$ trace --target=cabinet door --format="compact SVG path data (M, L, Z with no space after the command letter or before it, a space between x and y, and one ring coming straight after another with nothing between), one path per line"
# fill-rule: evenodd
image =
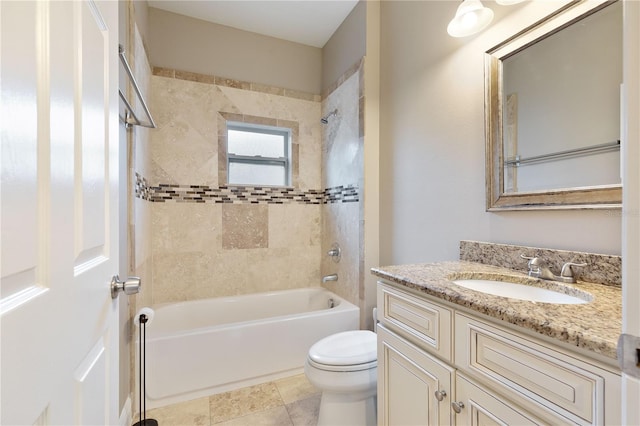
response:
M456 380L456 397L452 404L457 404L461 411L455 415L455 424L460 426L479 425L517 425L521 426L528 425L536 425L545 424L545 422L514 406L503 400L499 399L490 393L474 384L458 373Z
M378 424L386 426L437 425L451 424L452 414L450 407L451 397L454 391L453 384L453 369L390 331L382 325L378 325Z

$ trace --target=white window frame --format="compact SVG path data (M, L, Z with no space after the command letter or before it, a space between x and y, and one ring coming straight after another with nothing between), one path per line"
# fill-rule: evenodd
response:
M291 164L291 129L287 128L241 122L227 122L227 183L230 185L235 185L250 186L248 185L287 187L291 186L292 175ZM239 155L229 152L228 141L228 135L231 130L250 132L261 134L277 135L283 137L284 151L284 157L272 157ZM238 163L260 165L279 165L285 167L285 180L284 185L270 185L258 183L252 184L243 184L231 182L230 175L230 163Z

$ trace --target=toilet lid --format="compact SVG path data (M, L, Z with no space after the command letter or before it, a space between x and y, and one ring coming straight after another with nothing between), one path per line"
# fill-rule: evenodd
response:
M369 363L377 360L377 345L376 334L367 330L357 330L338 333L322 339L315 343L309 350L309 359L315 363L328 365L343 366Z

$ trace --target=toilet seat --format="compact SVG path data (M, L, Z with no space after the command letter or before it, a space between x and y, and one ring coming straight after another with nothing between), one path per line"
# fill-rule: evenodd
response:
M337 372L352 372L366 370L378 367L377 366L377 361L375 361L363 364L347 365L340 366L317 363L309 358L307 360L309 365L317 369L326 371Z
M377 341L376 334L367 330L357 330L338 333L327 337L315 343L310 349L308 355L308 361L310 365L321 370L341 372L358 371L374 368L377 366Z

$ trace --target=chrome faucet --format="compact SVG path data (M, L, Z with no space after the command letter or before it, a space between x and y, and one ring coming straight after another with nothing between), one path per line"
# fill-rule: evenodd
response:
M325 283L329 281L337 281L338 279L338 278L337 274L333 274L325 276L322 278L322 282Z
M543 260L537 257L528 257L521 254L521 257L528 260L528 269L529 267L528 275L532 277L547 280L559 281L566 283L575 283L576 281L571 267L574 266L583 267L587 265L586 263L576 263L568 262L563 265L559 276L555 275L549 268Z
M327 255L332 258L332 260L336 263L340 262L341 256L341 249L337 242L334 242L330 250L327 251Z

